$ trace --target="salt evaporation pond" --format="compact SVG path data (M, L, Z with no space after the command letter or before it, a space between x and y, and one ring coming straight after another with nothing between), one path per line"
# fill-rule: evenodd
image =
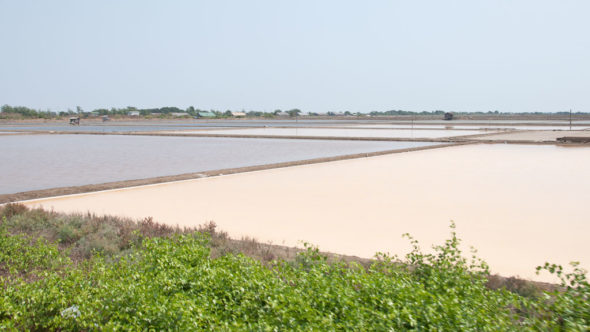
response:
M401 121L354 119L324 120L296 119L275 119L271 120L233 119L224 120L220 119L200 120L187 119L177 120L153 120L115 121L103 122L95 120L82 119L81 124L77 126L69 125L66 121L58 122L54 121L37 123L4 122L0 124L0 131L56 131L103 132L107 133L116 132L131 132L184 130L188 129L199 130L227 128L286 127L298 128L309 127L367 127L367 129L378 128L412 128L412 123L408 121ZM469 129L476 130L482 128L493 128L497 126L501 128L528 129L560 129L569 123L561 121L533 121L489 120L455 120L448 122L437 120L418 120L413 122L413 127L417 129L444 129L448 126L453 126L457 129ZM590 121L573 121L574 126L586 128L590 125ZM522 123L537 124L535 128L528 126L516 126L515 123Z
M89 132L127 132L195 129L238 128L265 127L305 127L332 126L345 124L364 123L364 122L341 120L337 121L325 120L241 120L237 119L227 120L191 120L165 121L151 120L123 121L101 122L94 120L86 120L82 119L80 125L70 125L66 122L26 123L9 122L0 124L0 130L37 131L60 131L70 132L74 131Z
M570 127L565 125L558 126L521 125L500 125L496 124L490 125L424 125L398 124L377 124L375 125L353 125L345 126L354 129L427 129L461 130L516 130L569 130ZM587 125L578 126L572 125L572 130L585 130L590 129Z
M0 137L0 154L3 159L0 165L0 194L13 193L34 190L164 176L211 170L241 167L342 155L433 145L433 143L411 142L376 142L257 139L139 136L101 135L25 135L11 136L7 135Z
M170 133L200 133L230 135L242 135L255 136L259 135L278 136L300 136L304 137L308 136L323 137L358 137L381 138L436 138L483 134L495 131L459 130L405 130L401 129L384 130L362 129L345 129L323 128L256 128L254 129L240 129L218 130L209 130L205 132L199 132L187 130L176 132L167 132Z
M590 178L587 174L590 163L590 147L567 148L558 146L487 144L451 147L277 169L92 193L33 201L27 204L67 212L90 212L141 218L152 216L158 221L172 225L193 226L213 221L232 237L251 236L263 242L270 241L275 244L296 245L303 241L318 245L320 249L338 253L369 257L379 251L402 255L410 250L410 242L400 236L408 232L421 242L421 247L426 250L448 238L450 220L454 220L465 250L471 245L479 250L478 255L489 263L492 272L507 276L516 275L537 280L556 281L545 275L535 276L535 267L548 262L566 265L571 261L580 261L583 268L590 268L589 216Z
M39 125L6 125L0 126L0 130L24 131L35 132L48 132L52 131L57 132L100 132L109 133L132 132L143 132L169 130L190 129L196 130L197 129L203 130L208 129L215 129L226 128L226 126L217 125L213 124L209 125L171 125L167 124L151 125L128 124L106 125L92 124L76 126L59 124L41 124Z

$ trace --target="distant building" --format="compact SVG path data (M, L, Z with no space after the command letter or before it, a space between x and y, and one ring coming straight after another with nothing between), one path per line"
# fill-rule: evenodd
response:
M170 113L170 114L175 117L179 117L188 116L189 114L185 112L174 112Z
M140 116L140 112L138 111L129 111L128 114L130 116Z
M199 111L195 117L196 118L215 118L216 116L217 115L213 112L209 111Z
M453 113L447 112L444 115L444 120L452 120L454 116Z
M246 117L246 113L244 112L231 112L232 116L235 117Z

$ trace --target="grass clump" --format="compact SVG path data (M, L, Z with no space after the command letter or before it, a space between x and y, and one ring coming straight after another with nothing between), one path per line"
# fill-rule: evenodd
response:
M529 297L501 288L490 288L488 266L474 255L469 259L464 258L452 224L451 238L428 254L422 252L417 241L409 237L414 250L403 259L381 254L369 265L330 259L310 244L292 260L277 259L269 263L227 250L214 255L214 237L203 232L193 231L168 233L143 224L161 236L137 235L141 240L130 240L118 254L95 250L91 257L72 263L62 242L41 240L8 231L8 218L4 217L0 230L0 253L10 253L0 257L4 272L0 280L0 329L35 330L233 330L374 330L378 331L401 330L438 331L443 330L486 331L539 330L587 330L590 326L588 298L590 288L581 269L566 273L562 267L548 264L541 269L562 277L563 288ZM116 232L98 225L92 225L106 239ZM81 232L74 245L90 235ZM137 234L141 226L128 225Z

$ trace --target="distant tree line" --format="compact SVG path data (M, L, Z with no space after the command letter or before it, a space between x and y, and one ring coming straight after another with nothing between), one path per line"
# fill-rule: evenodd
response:
M22 106L15 106L3 105L0 110L1 110L0 114L4 117L8 117L12 115L19 115L25 118L51 118L56 116L57 114L49 111L45 111L37 110L29 108Z
M102 116L128 116L132 114L138 114L144 117L167 117L173 114L176 116L184 114L188 117L196 117L203 112L213 113L216 118L223 118L232 117L234 112L231 110L206 110L195 108L193 105L185 109L169 106L157 108L138 108L131 106L120 108L101 108L90 111L85 111L78 105L75 110L69 109L65 111L38 110L22 106L17 106L3 105L0 110L0 118L51 118L67 116L79 116L83 117ZM263 117L270 118L281 115L293 117L301 115L302 111L298 109L292 109L284 111L278 109L271 112L253 111L241 111L248 117Z
M17 106L3 105L0 109L0 118L38 118L45 119L68 116L92 117L93 116L128 116L132 114L138 114L143 117L170 117L172 113L175 116L180 116L184 113L186 117L198 117L199 113L206 112L214 114L215 118L224 118L233 117L233 110L204 110L191 106L185 109L171 106L156 108L138 108L131 106L120 108L101 108L90 111L85 111L78 105L75 110L69 109L65 111L39 110L21 106ZM447 111L440 110L430 111L421 111L389 110L387 111L371 111L369 114L357 112L353 113L349 111L339 112L330 111L323 114L315 112L307 112L306 116L358 116L399 116L416 115L421 116L433 115L440 116L444 115ZM295 117L302 115L304 113L300 109L294 108L295 109L283 110L277 109L271 112L255 111L241 111L248 117L257 117L272 118L280 116ZM484 112L480 111L472 112L451 112L458 115L464 114L475 115L570 115L569 111L563 111L547 113L541 112L521 112L517 113L509 112L500 112L497 110ZM584 112L572 112L573 115L578 115L589 114Z

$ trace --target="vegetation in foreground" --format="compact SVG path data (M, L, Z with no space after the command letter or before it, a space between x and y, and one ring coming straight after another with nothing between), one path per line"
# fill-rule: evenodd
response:
M504 289L489 288L489 275L486 264L474 256L468 260L463 257L452 224L450 238L431 254L421 252L417 241L409 237L414 250L403 260L380 253L369 265L328 258L311 245L293 258L277 259L253 250L257 259L235 252L252 246L231 244L211 226L199 229L179 229L160 225L147 220L137 223L117 218L86 215L66 215L9 204L0 210L0 329L27 330L77 330L114 329L137 330L153 329L198 330L552 330L588 330L590 326L590 287L583 272L578 268L566 275L561 267L548 264L539 268L561 276L563 285L555 291L531 291L524 295Z

